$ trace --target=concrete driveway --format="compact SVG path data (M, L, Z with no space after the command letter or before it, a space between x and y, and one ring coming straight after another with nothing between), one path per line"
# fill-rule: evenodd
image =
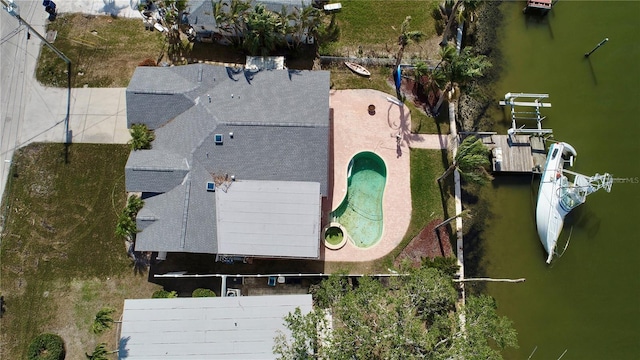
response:
M15 150L32 142L65 142L65 122L68 100L70 107L69 126L73 143L125 143L130 139L126 124L126 111L125 88L73 88L69 98L67 89L44 87L35 80L36 63L42 44L38 37L34 35L28 36L28 28L4 10L0 10L0 24L1 28L0 47L1 60L0 77L0 195L4 192L13 154ZM57 0L58 12L80 12L96 14L115 13L121 16L133 17L139 14L128 5L138 0ZM48 15L39 1L17 1L20 16L40 34L44 35Z

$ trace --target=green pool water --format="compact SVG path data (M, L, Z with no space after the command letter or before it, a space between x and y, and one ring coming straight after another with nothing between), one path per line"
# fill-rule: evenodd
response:
M386 179L386 167L383 160L373 152L362 152L355 155L350 162L347 177L348 186L346 196L338 208L330 214L332 221L340 223L346 230L352 241L358 247L367 248L377 243L381 237L383 226L383 217L382 202Z

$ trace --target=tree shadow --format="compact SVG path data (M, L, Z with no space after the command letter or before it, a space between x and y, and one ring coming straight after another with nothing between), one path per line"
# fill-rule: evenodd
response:
M130 6L128 5L117 6L115 0L103 0L104 5L100 11L98 12L105 12L103 13L108 14L112 17L117 17L122 10L123 10Z
M129 336L127 337L122 337L119 339L118 350L118 358L120 359L124 359L128 358L129 354L129 350L127 347L129 340L130 342L130 338Z
M134 275L144 275L149 270L150 264L151 253L147 252L133 252L132 259L132 263Z

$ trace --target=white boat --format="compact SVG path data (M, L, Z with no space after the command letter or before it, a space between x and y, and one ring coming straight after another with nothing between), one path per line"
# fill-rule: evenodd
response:
M546 262L550 263L554 255L558 239L563 226L565 216L576 207L585 202L586 196L602 188L609 192L613 181L612 176L606 172L603 176L599 174L589 177L564 169L565 163L572 165L574 158L577 154L574 148L566 143L559 142L551 145L547 158L544 170L541 177L536 210L536 218L537 230L541 241L548 255ZM569 181L567 174L574 176L573 182Z
M371 75L371 73L364 67L363 66L356 63L350 62L344 62L345 65L351 70L359 75L367 77Z

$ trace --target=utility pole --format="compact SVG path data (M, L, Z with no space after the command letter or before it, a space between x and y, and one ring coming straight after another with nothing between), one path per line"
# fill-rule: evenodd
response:
M68 145L71 141L71 137L69 133L70 102L71 94L71 60L49 42L28 23L20 17L19 8L14 2L14 0L0 0L0 1L7 12L18 20L20 24L24 24L29 30L29 34L33 33L39 38L67 64L67 84L68 82L67 91L67 104L66 115L64 123L65 128L64 143Z

